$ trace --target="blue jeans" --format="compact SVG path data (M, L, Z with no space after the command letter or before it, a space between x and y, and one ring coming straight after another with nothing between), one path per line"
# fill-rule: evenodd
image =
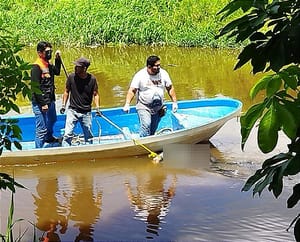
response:
M150 111L143 109L137 110L137 112L139 117L140 127L139 133L140 137L145 137L154 134L158 126L159 122L161 118L159 115L159 113L151 114Z
M93 142L93 135L91 130L92 120L91 112L84 113L80 113L72 109L68 109L66 114L67 114L65 127L63 139L62 144L62 146L70 146L71 144L72 139L74 135L74 129L77 123L79 122L83 131L85 142L86 143L92 144Z
M37 148L41 148L43 147L46 140L50 140L52 138L53 134L53 128L55 123L57 119L55 104L55 102L54 101L49 104L48 105L48 111L46 112L42 112L41 106L38 104L34 102L32 102L32 109L35 116L35 124L36 128L35 133L35 147Z

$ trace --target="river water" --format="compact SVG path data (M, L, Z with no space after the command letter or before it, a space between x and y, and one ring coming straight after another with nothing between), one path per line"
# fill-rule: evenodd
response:
M251 192L240 192L245 180L260 166L262 161L271 155L263 155L257 147L255 140L255 132L251 135L244 152L240 151L240 125L238 119L232 119L210 140L210 144L196 145L193 154L185 152L184 147L178 154L176 149L173 155L177 159L174 163L165 161L157 165L153 164L147 156L118 159L76 161L76 156L72 162L31 166L1 166L0 171L12 174L18 182L24 185L27 189L18 189L14 198L15 208L14 219L25 219L15 224L15 235L27 231L21 241L33 241L33 227L30 223L36 224L38 237L45 237L47 232L52 241L276 241L294 241L292 231L285 231L297 213L294 209L286 209L286 201L292 188L293 179L286 180L284 193L277 200L267 190L259 197L252 197ZM244 112L254 101L250 100L248 93L257 78L252 76L249 67L236 71L232 71L238 52L231 50L216 50L195 48L151 47L132 46L134 47L107 47L66 49L60 48L67 73L74 71L72 61L81 56L89 58L92 63L89 71L96 75L99 83L101 99L101 107L111 107L123 105L127 89L134 72L144 66L147 55L156 54L160 56L162 65L169 73L174 83L179 100L223 95L240 99L244 105ZM11 193L1 191L1 234L5 233ZM64 88L65 76L63 71L57 81L58 106ZM26 61L33 62L36 57L34 47L25 49L22 53ZM23 112L29 112L29 102L20 98L19 103ZM275 151L285 150L285 138L281 137L279 144Z

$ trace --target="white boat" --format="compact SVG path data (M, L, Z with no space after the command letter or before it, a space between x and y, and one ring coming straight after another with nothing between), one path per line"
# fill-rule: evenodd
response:
M15 148L11 151L5 150L0 157L0 165L22 165L79 160L92 160L143 155L147 154L151 156L163 151L164 145L175 144L195 144L201 142L207 141L229 120L240 115L242 104L239 100L225 97L218 97L202 99L178 101L178 110L175 114L171 112L172 103L166 103L168 110L165 116L161 120L156 135L140 138L138 135L139 123L137 114L134 106L132 106L129 113L124 113L121 107L102 109L103 117L95 116L95 112L93 112L93 122L92 126L94 135L93 144L82 144L81 139L81 127L76 127L73 145L69 147L63 147L56 145L47 145L43 148L38 149L34 148L35 119L33 115L18 115L9 117L9 118L18 120L18 124L22 131L22 151ZM65 123L65 115L58 114L58 119L55 125L55 136L60 136L63 131Z

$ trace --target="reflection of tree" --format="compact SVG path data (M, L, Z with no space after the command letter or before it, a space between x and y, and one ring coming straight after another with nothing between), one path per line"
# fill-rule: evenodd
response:
M137 178L136 184L134 186L131 182L126 182L126 186L129 200L133 209L136 213L136 218L146 222L147 226L146 230L148 234L147 239L153 239L152 235L159 235L158 232L161 222L167 214L169 210L171 199L175 196L176 180L175 175L172 179L171 184L169 184L166 175L162 174L152 174L140 174Z
M64 234L67 229L67 225L66 208L59 203L57 198L58 186L58 180L55 178L40 178L37 185L36 189L38 194L38 196L33 195L35 202L36 208L35 212L37 219L36 227L42 231L44 231L45 237L40 240L47 241L61 241L57 230L59 225L60 227L59 233Z
M102 192L97 191L94 196L93 183L93 177L75 177L76 181L74 183L78 187L73 187L73 191L72 195L70 199L70 219L77 223L74 225L77 226L79 230L79 233L75 239L75 242L80 241L93 241L93 235L94 229L93 225L96 223L100 216L102 199Z

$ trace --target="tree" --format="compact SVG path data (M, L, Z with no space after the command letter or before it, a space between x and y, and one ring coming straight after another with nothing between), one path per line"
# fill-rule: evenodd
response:
M244 46L238 57L238 61L234 69L238 69L247 63L251 62L253 74L263 71L266 75L255 84L250 91L250 97L254 98L260 91L265 91L265 99L249 108L241 118L242 150L254 125L258 122L258 131L257 140L260 150L265 153L273 151L278 141L278 133L282 132L288 137L287 152L277 154L263 162L261 169L257 170L255 174L248 178L241 191L253 190L253 197L257 192L259 196L266 187L276 198L281 194L283 189L284 177L293 176L299 173L300 169L300 86L300 4L300 0L232 0L219 13L223 20L235 14L236 18L224 26L216 37L226 36L230 38L235 38L236 43L243 43ZM293 192L287 201L287 208L293 208L300 199L300 182L293 187ZM297 241L300 241L300 221L298 215L292 223L296 222L294 233Z
M0 115L4 115L13 110L19 113L20 109L16 104L17 97L21 94L25 97L29 98L31 94L30 78L28 71L31 67L31 65L23 60L17 53L22 50L23 46L18 43L18 38L13 36L12 34L4 29L0 27ZM12 143L19 149L21 149L21 145L18 141L22 139L21 135L22 133L17 124L17 120L9 120L0 116L0 156L4 148L10 150L12 149ZM0 189L9 189L13 192L15 192L14 186L23 187L22 185L15 182L13 178L4 173L0 173Z

